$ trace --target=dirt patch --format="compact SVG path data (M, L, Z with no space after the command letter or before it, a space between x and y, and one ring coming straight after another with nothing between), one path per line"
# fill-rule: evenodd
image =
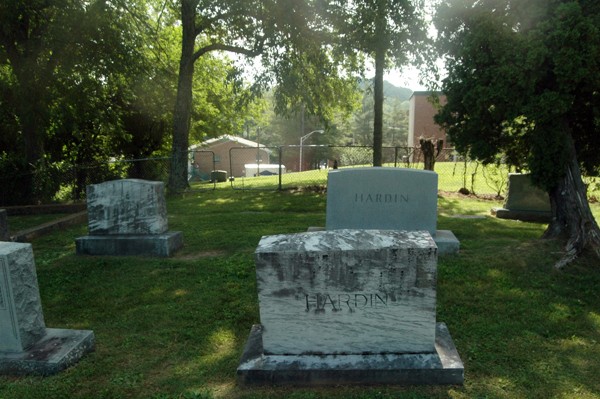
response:
M494 201L500 201L504 200L504 197L493 194L476 194L472 193L466 194L458 192L455 192L438 190L438 196L452 198L466 198L483 200Z

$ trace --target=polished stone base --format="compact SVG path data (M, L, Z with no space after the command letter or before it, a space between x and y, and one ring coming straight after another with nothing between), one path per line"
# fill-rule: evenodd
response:
M168 257L183 246L183 237L181 232L167 232L163 234L145 235L92 235L76 238L76 253L79 255L99 255L122 256L151 256Z
M45 335L27 350L22 352L8 352L0 351L0 375L50 375L55 374L77 363L85 354L94 350L95 341L94 332L87 330L56 329L48 328Z
M328 385L375 385L382 384L405 385L435 385L462 384L464 380L464 367L445 324L436 323L435 353L348 355L267 355L263 354L262 335L262 325L253 326L237 371L237 383L242 386L269 385L317 386Z
M545 211L515 210L511 210L503 208L492 208L490 213L498 218L505 219L518 220L527 222L546 223L551 222L552 218L552 213Z

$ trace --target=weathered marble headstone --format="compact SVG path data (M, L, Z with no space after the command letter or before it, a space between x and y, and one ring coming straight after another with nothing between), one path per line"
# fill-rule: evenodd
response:
M359 384L388 383L430 384L463 383L463 366L444 323L436 323L437 247L427 231L363 230L342 229L262 237L256 251L256 270L261 324L253 328L238 370L238 381L242 384Z
M550 222L552 216L550 202L547 192L534 186L531 182L531 178L529 174L509 173L508 188L507 196L503 208L493 208L491 212L499 218L538 222Z
M31 244L0 242L0 374L54 374L75 363L86 353L94 349L94 333L88 330L71 330L46 328L42 310L32 249Z
M7 211L4 209L0 209L0 241L9 241L10 237L9 235L8 222Z
M437 243L439 254L458 253L460 244L452 232L447 230L437 230L437 206L438 174L431 171L402 168L367 167L369 168L353 168L330 171L328 175L326 217L326 230L345 229L386 229L416 231L427 230Z
M169 232L163 183L138 179L123 179L87 186L88 225L89 235L76 239L77 254L100 255L130 255L169 256L183 245L182 232Z

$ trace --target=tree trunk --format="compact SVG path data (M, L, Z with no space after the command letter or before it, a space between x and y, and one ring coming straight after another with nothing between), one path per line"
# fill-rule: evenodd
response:
M196 7L196 1L183 0L181 8L182 14L182 49L179 68L178 85L173 121L172 155L168 186L169 193L180 193L189 187L187 178L188 170L188 158L189 134L192 106L192 88L194 68L194 50L196 34L195 29Z
M432 171L434 170L435 160L435 146L433 140L429 139L420 139L420 149L423 155L424 161L424 169Z
M581 173L575 153L574 142L570 137L569 142L571 157L566 169L565 176L559 181L558 185L549 191L550 200L553 218L543 236L545 238L566 238L567 242L564 256L555 264L555 268L560 269L568 265L587 248L592 249L600 258L600 230L590 209L586 194L586 189L581 177Z
M383 104L384 100L383 87L383 81L385 58L385 51L380 49L375 53L375 67L374 90L374 107L373 140L373 166L382 166L383 129Z

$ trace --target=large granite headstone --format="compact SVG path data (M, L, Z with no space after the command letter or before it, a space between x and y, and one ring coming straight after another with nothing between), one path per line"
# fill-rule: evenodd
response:
M8 222L7 211L4 209L0 209L0 241L9 241L10 239L8 224Z
M493 208L492 212L496 217L504 219L510 219L535 222L550 222L552 217L550 202L548 193L532 184L530 174L509 173L508 188L508 193L503 208Z
M138 179L123 179L87 186L88 225L89 235L76 239L77 254L98 255L130 255L169 256L183 245L182 232L169 232L163 183Z
M330 384L459 384L463 382L464 368L445 325L436 321L437 247L427 231L363 230L342 229L263 237L256 250L256 270L261 324L253 327L238 369L238 382L243 385L266 384L319 385Z
M452 232L447 230L437 230L437 206L438 174L431 171L403 168L365 167L333 170L328 173L326 217L326 230L345 229L383 229L416 231L425 230L429 232L436 242L440 255L459 252L460 244Z
M47 375L56 373L74 364L86 353L94 349L94 335L92 331L82 330L50 329L45 326L31 244L4 242L0 242L0 374L16 375L35 374Z

